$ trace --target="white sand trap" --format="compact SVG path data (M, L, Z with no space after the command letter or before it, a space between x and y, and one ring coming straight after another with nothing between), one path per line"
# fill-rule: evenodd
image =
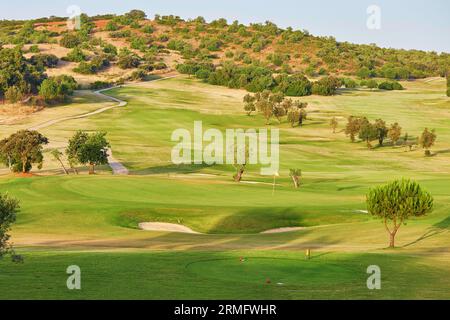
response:
M159 231L170 232L185 233L198 234L200 233L194 231L191 229L187 227L182 225L169 223L153 222L143 222L138 225L140 229L148 231Z
M285 228L280 228L272 229L261 232L261 234L268 234L281 233L292 232L302 230L306 228L302 227L283 227Z

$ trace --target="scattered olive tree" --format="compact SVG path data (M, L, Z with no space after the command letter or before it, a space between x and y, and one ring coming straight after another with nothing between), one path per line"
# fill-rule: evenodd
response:
M300 184L300 178L302 175L302 173L300 169L290 169L290 173L289 174L294 184L295 189L296 188L299 188Z
M425 151L425 155L427 156L431 156L431 152L430 149L435 143L437 136L434 129L430 131L428 128L424 128L426 129L424 130L419 141L420 144Z
M398 123L397 122L393 124L392 124L389 129L388 132L388 136L394 146L395 146L400 138L402 133L402 129Z
M356 135L359 133L364 119L359 117L351 116L350 116L346 125L345 130L345 134L349 136L351 141L351 142L355 142L356 138Z
M359 136L360 139L365 141L369 149L372 148L371 141L377 139L377 129L375 125L369 122L367 118L363 118L363 120L360 127Z
M368 212L372 215L383 220L386 230L389 234L390 241L389 245L392 249L395 245L395 237L401 225L405 223L408 218L413 217L420 217L432 211L433 207L433 197L427 192L423 190L417 182L404 179L395 181L383 186L372 188L367 195L367 204Z
M333 117L330 121L330 126L332 129L334 134L335 132L336 134L336 130L338 126L338 121L336 117Z

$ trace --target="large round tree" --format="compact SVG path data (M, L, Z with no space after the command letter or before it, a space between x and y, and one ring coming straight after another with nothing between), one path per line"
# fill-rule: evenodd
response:
M31 170L33 164L37 164L40 170L42 168L43 160L43 155L42 153L44 145L48 144L48 139L37 131L31 130L21 130L0 141L0 159L14 171L17 172L27 173Z
M367 206L369 213L383 220L386 229L389 234L391 248L395 247L395 237L400 227L409 218L422 216L432 211L433 207L433 197L427 192L423 190L417 182L404 179L395 181L383 186L371 188L367 196Z

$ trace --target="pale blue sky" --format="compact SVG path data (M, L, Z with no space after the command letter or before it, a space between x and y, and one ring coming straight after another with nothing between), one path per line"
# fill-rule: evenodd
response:
M67 6L76 5L89 15L111 13L121 14L135 8L145 11L150 18L156 13L178 15L185 19L203 16L208 20L224 17L231 22L236 19L243 23L271 21L282 27L292 26L297 29L306 29L316 35L332 35L339 41L347 41L357 43L375 43L384 47L441 51L450 52L450 0L307 0L163 0L105 0L0 0L0 19L21 19L42 17L52 15L67 16ZM366 10L369 5L378 5L381 9L381 30L369 30L366 25L368 16Z

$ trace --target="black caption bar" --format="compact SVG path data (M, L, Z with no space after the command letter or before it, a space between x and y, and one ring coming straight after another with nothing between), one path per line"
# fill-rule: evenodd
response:
M421 314L430 316L430 312L437 314L441 311L448 310L450 305L449 301L50 301L0 301L0 306L7 314L9 310L15 313L19 310L32 310L34 316L41 314L51 318L54 316L58 319L71 319L78 318L83 319L87 316L107 316L122 317L127 320L134 316L147 320L159 319L176 320L226 319L303 319L313 315L317 317L328 315L336 316L342 315L349 319L353 317L360 319L368 315L382 319L388 310L391 316L397 315L405 316L409 314L417 316Z

